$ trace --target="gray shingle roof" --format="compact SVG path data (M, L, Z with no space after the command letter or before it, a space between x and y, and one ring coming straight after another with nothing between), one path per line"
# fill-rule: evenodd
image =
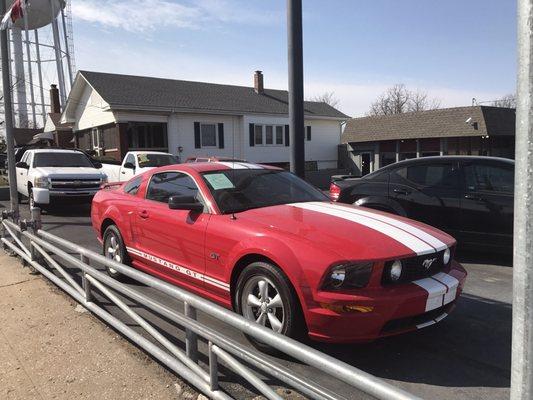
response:
M342 142L366 142L371 141L443 137L515 135L515 109L481 106L472 107L461 107L431 110L384 116L376 116L350 119L347 123L342 136ZM468 118L472 118L472 122L477 122L477 128L465 122Z
M86 71L78 71L111 107L130 107L139 109L187 110L216 111L230 113L288 114L288 91L267 89L262 94L257 94L252 87L237 86L188 81L125 75ZM346 115L325 103L305 101L305 115L310 116L319 116L349 119Z

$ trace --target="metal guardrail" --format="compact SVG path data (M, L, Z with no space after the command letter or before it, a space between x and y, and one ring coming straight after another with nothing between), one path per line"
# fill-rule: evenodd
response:
M337 393L321 386L308 377L302 377L263 354L246 347L234 340L197 321L198 310L282 352L375 398L385 400L416 400L420 398L399 389L374 376L256 323L194 294L130 267L112 260L76 244L42 230L40 223L40 209L32 208L32 221L22 221L18 225L5 218L1 220L3 246L22 258L29 265L66 292L90 311L117 330L210 398L224 400L231 399L230 395L222 391L219 385L219 366L221 362L269 399L281 398L250 366L275 379L288 385L309 398L319 400L343 399ZM146 307L161 316L183 327L186 335L184 351L171 342L153 326L126 304L116 293L120 294ZM179 312L112 278L97 269L92 264L111 267L124 275L170 296L184 303L184 313ZM160 345L155 344L98 305L94 296L96 291L118 307ZM200 337L208 343L208 372L198 362L198 343ZM57 260L82 271L81 287ZM78 254L78 258L69 253Z

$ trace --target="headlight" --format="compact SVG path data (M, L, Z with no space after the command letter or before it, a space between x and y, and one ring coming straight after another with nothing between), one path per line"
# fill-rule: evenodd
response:
M443 264L446 265L450 262L451 258L451 252L450 248L446 248L446 249L443 254Z
M34 181L34 186L37 188L49 188L50 186L50 182L49 178L45 177L36 177Z
M107 175L103 175L101 179L101 184L105 184L108 183L108 179Z
M330 269L326 275L323 282L322 287L323 290L337 290L346 289L363 288L368 284L372 271L373 263L348 263L335 266Z
M394 260L386 263L383 272L382 279L382 283L393 283L401 281L402 276L403 272L403 262L400 260Z
M390 271L390 277L391 281L395 282L399 280L401 278L403 267L402 263L400 260L396 260L391 264Z

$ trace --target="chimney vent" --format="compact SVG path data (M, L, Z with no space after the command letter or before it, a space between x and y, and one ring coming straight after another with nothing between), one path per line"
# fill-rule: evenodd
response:
M254 78L254 89L256 93L261 94L264 92L264 84L262 71L258 70L259 71L255 71Z
M61 109L59 97L59 91L56 84L51 84L50 89L51 114L52 113L61 113Z

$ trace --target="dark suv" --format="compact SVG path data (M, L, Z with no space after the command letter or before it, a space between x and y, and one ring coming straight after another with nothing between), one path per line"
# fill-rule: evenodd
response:
M417 220L439 228L456 237L461 245L490 247L507 251L512 248L514 187L514 160L491 157L463 156L442 156L412 159L392 164L361 178L346 178L332 181L330 188L330 197L335 201L363 206L385 211Z

